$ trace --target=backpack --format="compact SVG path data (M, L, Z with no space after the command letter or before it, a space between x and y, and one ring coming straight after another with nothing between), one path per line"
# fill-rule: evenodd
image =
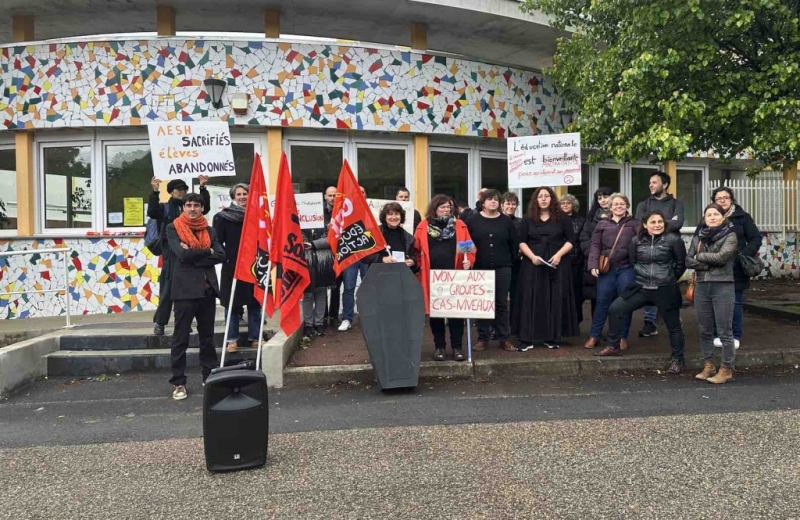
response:
M163 253L163 244L165 228L165 222L170 216L170 203L162 203L163 212L163 216L162 220L150 218L146 225L146 230L144 240L145 245L154 255L159 256Z

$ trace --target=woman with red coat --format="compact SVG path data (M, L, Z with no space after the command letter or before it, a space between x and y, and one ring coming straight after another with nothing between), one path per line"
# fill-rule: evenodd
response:
M453 217L453 207L450 198L444 195L435 195L429 204L425 217L416 229L414 246L418 252L420 270L417 274L423 289L426 314L430 314L430 269L470 269L475 260L475 248L465 223ZM464 319L447 318L450 331L450 340L454 360L462 362L465 358L463 351ZM430 318L430 325L434 340L434 360L445 361L445 318Z

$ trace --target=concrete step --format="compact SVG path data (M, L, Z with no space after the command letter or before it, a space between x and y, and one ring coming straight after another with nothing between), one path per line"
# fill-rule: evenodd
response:
M60 337L60 350L67 351L81 351L134 350L170 349L172 338L171 334L166 334L162 336L157 336L147 331L126 330L118 333L82 334L73 333ZM190 348L196 348L200 344L197 332L190 335ZM247 337L247 331L240 331L239 347L248 346ZM214 345L221 345L224 339L224 333L216 332L214 336ZM274 335L274 331L265 331L265 342Z
M170 350L161 348L148 349L96 350L57 351L45 356L48 376L90 376L94 375L152 371L170 369ZM235 353L226 355L225 366L237 363L243 359L256 359L256 349L246 348L241 348ZM189 348L186 356L187 367L199 367L199 352L197 348ZM217 354L218 360L221 355L221 349L217 348Z

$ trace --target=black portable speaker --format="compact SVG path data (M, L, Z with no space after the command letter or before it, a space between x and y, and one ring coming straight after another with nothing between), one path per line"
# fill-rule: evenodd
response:
M204 446L207 469L213 472L238 470L265 466L267 457L269 420L267 383L265 374L250 361L236 365L215 369L205 382L203 424Z

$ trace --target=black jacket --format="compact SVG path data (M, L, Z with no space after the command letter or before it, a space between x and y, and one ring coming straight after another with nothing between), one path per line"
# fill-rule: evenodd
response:
M181 242L173 222L166 227L166 234L169 248L175 259L175 263L172 273L172 291L171 296L173 300L205 298L206 294L204 284L207 281L215 295L219 298L220 290L214 265L225 262L225 252L219 241L216 231L211 227L207 227L211 240L211 249L185 249L181 247Z
M668 231L671 233L679 234L684 224L684 207L682 202L668 193L663 199L658 199L652 195L638 204L634 215L637 220L642 220L647 213L653 210L660 210L664 215L667 221Z
M327 241L328 227L323 228L307 230L302 231L305 243L311 246L305 248L305 257L309 267L310 282L305 292L310 292L316 288L331 287L336 285L336 276L333 267L333 254ZM325 216L328 217L330 213L326 211Z
M583 293L585 299L596 300L596 286L597 280L590 272L588 268L588 259L591 246L591 238L598 223L602 220L611 218L611 211L605 210L598 206L593 215L589 215L585 220L585 222L580 232L579 241L581 256L581 261L583 264Z
M164 226L170 223L182 213L183 207L183 200L177 199L170 197L168 204L170 204L170 215L165 220L164 209L160 201L160 192L156 191L151 191L148 201L148 206L147 217L161 221ZM207 215L211 208L210 194L206 187L200 186L200 194L203 198L204 204L203 214Z
M234 222L221 217L219 212L214 216L213 227L217 234L218 240L224 249L226 257L221 269L220 290L220 302L223 307L228 307L230 300L230 292L237 262L242 230L243 222ZM253 295L253 284L239 280L237 284L233 302L235 308L248 305L258 304Z
M414 247L415 237L408 233L404 228L400 227L403 237L405 247L404 253L406 258L413 260L414 264L410 269L415 273L419 271L419 260L416 249ZM368 256L360 260L366 264L379 263L383 257L389 256L389 252L384 249L381 251ZM382 223L379 227L381 233L384 233L384 226Z
M686 247L680 235L673 233L665 232L655 237L644 232L634 237L629 248L629 256L630 262L634 267L636 275L636 283L645 288L655 288L672 284L676 284L686 270Z

